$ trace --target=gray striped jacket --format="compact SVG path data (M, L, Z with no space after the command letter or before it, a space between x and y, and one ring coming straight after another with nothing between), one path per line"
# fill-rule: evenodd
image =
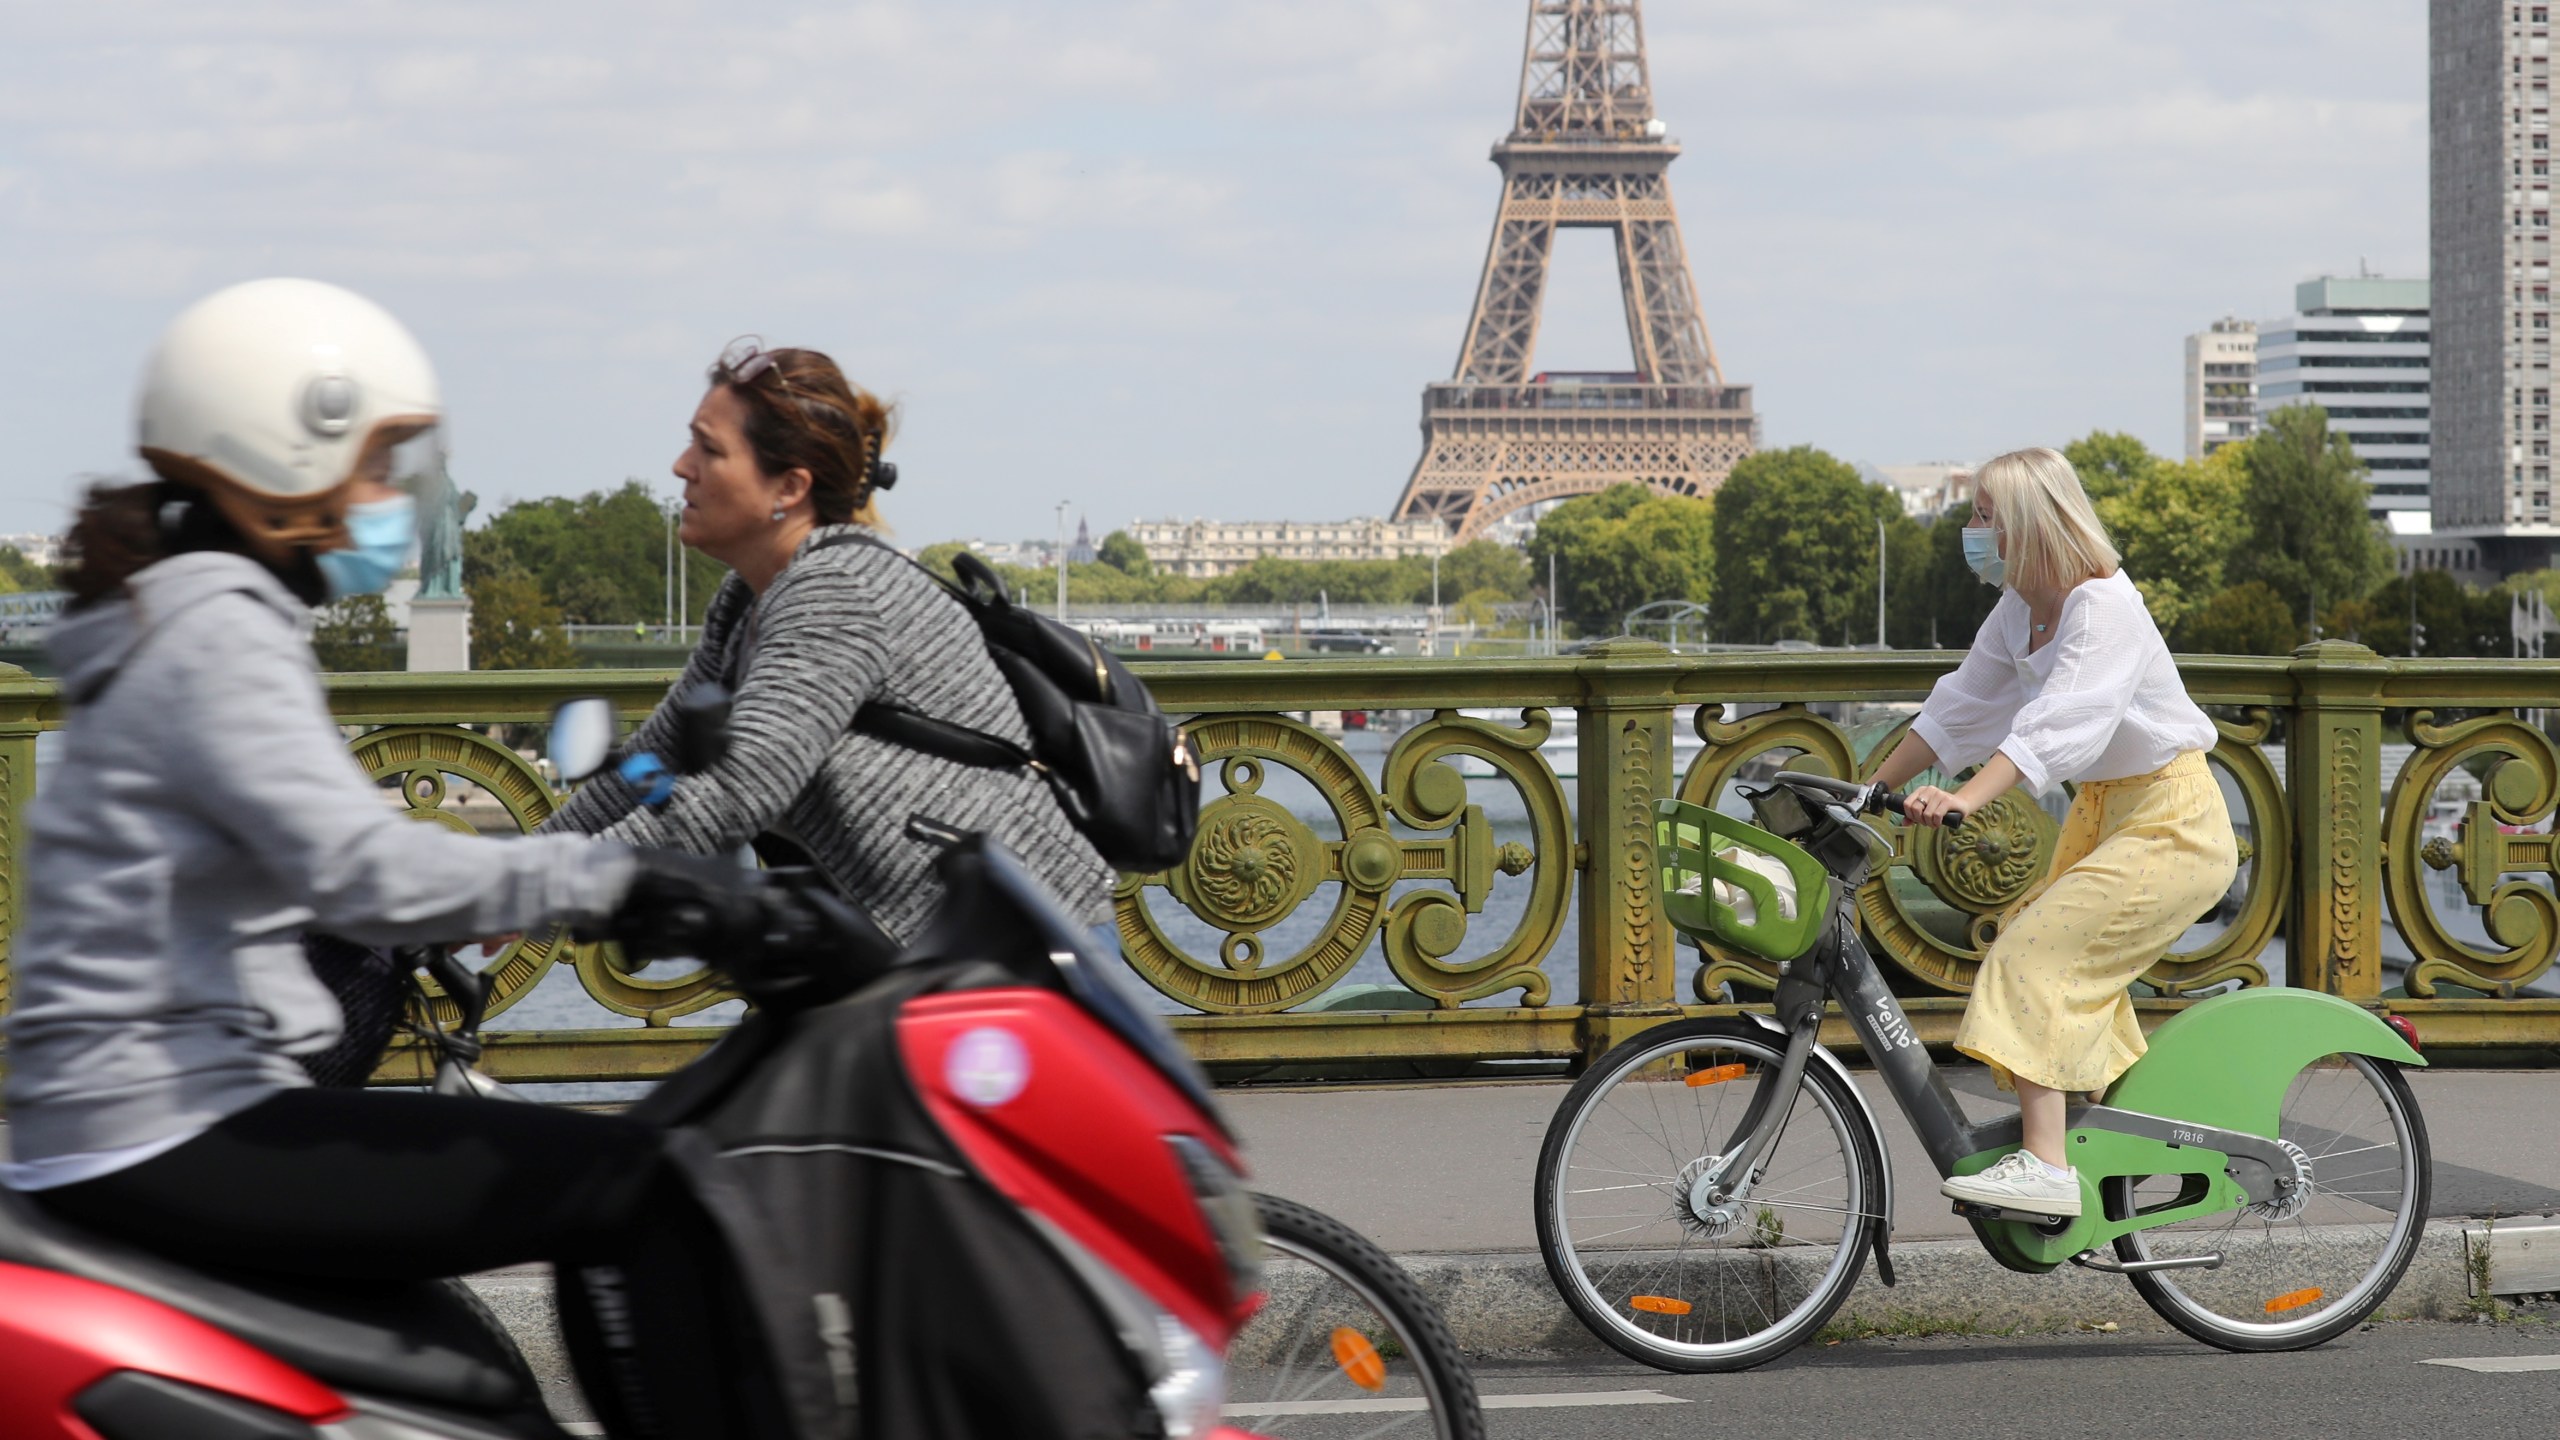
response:
M884 700L1028 746L1019 707L967 612L912 564L878 545L850 544L812 551L827 536L867 531L849 525L818 527L759 599L734 574L724 581L709 607L702 637L675 688L715 679L735 688L729 752L716 766L680 779L663 809L639 808L630 788L608 773L588 783L544 827L709 855L730 853L768 829L798 842L839 886L895 937L912 938L931 915L944 893L931 868L934 849L903 834L909 818L920 813L961 829L988 831L1009 847L1076 917L1097 925L1110 916L1113 873L1036 777L1024 772L971 768L850 732L854 713L867 701ZM675 729L670 706L663 703L634 734L628 749L667 755Z

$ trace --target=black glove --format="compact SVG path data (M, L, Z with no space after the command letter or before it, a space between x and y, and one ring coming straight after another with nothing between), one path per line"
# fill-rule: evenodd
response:
M638 872L618 909L601 927L581 927L581 938L618 940L632 961L692 955L718 965L736 952L753 949L761 943L766 925L763 885L757 873L724 859L710 859L672 850L646 849L637 852Z

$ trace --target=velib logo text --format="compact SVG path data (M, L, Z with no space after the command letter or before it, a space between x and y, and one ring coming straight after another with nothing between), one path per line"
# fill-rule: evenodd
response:
M1888 1051L1911 1047L1915 1041L1906 1019L1894 1006L1889 997L1878 1001L1870 1017L1878 1048Z

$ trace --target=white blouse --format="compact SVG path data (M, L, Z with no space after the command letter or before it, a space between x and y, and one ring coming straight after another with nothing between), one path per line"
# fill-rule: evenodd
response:
M2211 750L2218 738L2213 722L2186 694L2173 660L2137 589L2120 569L2114 576L2084 582L2067 594L2050 643L2030 654L2029 606L2015 590L2007 590L1981 628L1962 666L1938 682L1912 727L1950 775L1986 760L1996 751L2014 762L2034 794L2046 794L2065 781L2120 779L2150 773L2188 751Z

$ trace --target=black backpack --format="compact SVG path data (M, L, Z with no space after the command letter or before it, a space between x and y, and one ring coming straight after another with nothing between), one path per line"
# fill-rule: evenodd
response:
M1162 713L1142 683L1118 660L1081 632L1013 603L996 574L973 554L955 556L956 585L917 565L968 611L1015 696L1033 742L1028 750L998 736L883 702L868 703L854 716L853 731L967 766L1030 770L1044 780L1070 819L1115 869L1148 873L1184 863L1196 832L1200 787L1199 761L1182 728ZM860 542L900 554L868 533L853 531L823 539L815 550Z

